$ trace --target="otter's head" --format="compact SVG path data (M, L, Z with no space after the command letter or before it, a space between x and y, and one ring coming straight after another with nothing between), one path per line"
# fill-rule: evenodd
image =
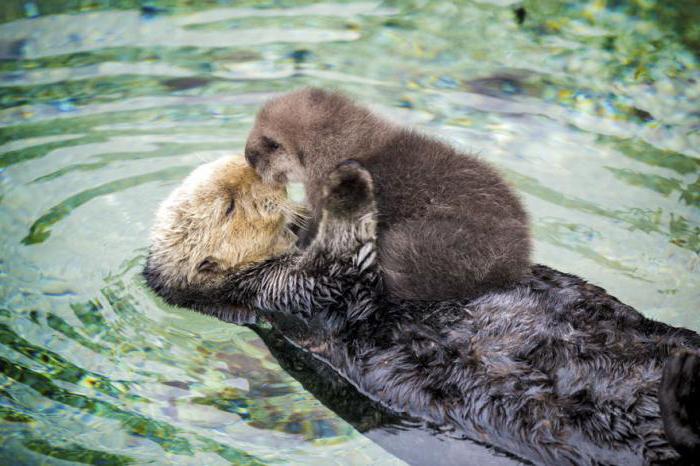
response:
M242 156L222 158L198 167L169 196L159 207L151 234L151 248L145 272L149 285L162 295L193 286L212 284L224 277L226 273L282 253L292 248L296 238L287 228L294 216L294 206L287 201L284 189L265 184L245 162Z
M305 88L273 99L267 102L259 112L246 144L245 155L248 162L268 184L280 184L304 181L307 168L319 169L319 165L335 166L337 162L349 157L341 155L351 151L356 143L350 136L352 127L366 120L370 114L368 110L357 106L349 99L341 94L314 88Z

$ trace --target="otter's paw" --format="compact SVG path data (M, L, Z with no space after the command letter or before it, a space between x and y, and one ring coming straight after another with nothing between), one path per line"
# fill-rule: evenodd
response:
M334 170L330 173L323 192L323 208L333 216L350 217L371 213L374 208L373 184L371 174L358 162L354 160L347 160L337 165Z
M682 350L669 357L664 367L658 398L665 430L670 443L685 457L697 457L700 453L700 353L687 350Z
M258 323L258 314L254 310L244 306L229 304L231 305L204 306L200 306L197 310L207 315L213 316L224 322L232 323L240 325L247 324L254 324Z

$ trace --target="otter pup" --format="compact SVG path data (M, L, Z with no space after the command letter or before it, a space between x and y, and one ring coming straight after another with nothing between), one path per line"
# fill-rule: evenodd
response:
M154 247L144 272L149 284L170 303L189 307L230 321L229 305L252 306L296 345L333 367L362 392L389 409L416 417L508 452L536 464L670 464L680 460L679 450L691 460L699 447L694 386L700 381L700 335L650 320L600 289L572 275L535 265L527 275L509 287L469 300L389 303L383 299L382 278L376 260L377 214L370 174L356 163L345 163L333 170L321 191L321 213L318 234L303 252L293 250L269 259L250 251L259 261L240 266L211 247L235 252L237 237L227 222L197 222L178 225L178 217L164 211L173 208L186 218L198 218L197 210L213 203L226 206L234 192L238 203L245 203L244 192L228 189L231 175L208 170L209 178L194 178L220 200L208 197L203 207L181 195L161 208L161 222L154 231ZM210 254L230 266L229 270L192 267ZM169 233L178 228L182 246L171 254L172 243L160 241L159 232ZM213 241L196 244L200 235L228 243L222 246ZM265 241L258 243L262 251L271 236L264 230ZM233 222L247 222L247 217L238 216ZM191 253L198 255L195 261L186 256Z
M351 158L361 162L372 175L375 184L378 219L379 260L388 294L399 299L436 300L471 297L517 281L529 270L530 239L527 215L516 194L493 168L471 155L460 152L440 141L390 123L338 93L308 88L276 98L263 105L246 144L245 157L265 181L272 185L296 182L304 182L308 202L315 217L310 226L308 236L313 237L320 210L321 189L330 171L341 161Z

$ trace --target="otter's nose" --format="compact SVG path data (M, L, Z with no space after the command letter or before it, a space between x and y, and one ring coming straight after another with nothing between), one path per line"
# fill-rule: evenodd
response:
M251 167L256 168L256 165L259 159L260 153L256 150L250 148L246 148L245 151L245 158Z

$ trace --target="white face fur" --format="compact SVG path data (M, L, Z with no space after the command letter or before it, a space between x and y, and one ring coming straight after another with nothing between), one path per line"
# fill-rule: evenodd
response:
M151 244L150 265L157 268L170 285L203 283L217 279L225 272L286 252L292 248L296 239L287 227L296 214L296 209L286 198L284 188L264 184L252 168L248 167L242 156L222 158L198 167L163 202L157 211L151 234Z
M304 181L305 176L304 169L296 155L292 154L283 147L281 147L267 156L267 160L266 169L258 172L266 183L275 183L279 184L290 183L299 183Z

